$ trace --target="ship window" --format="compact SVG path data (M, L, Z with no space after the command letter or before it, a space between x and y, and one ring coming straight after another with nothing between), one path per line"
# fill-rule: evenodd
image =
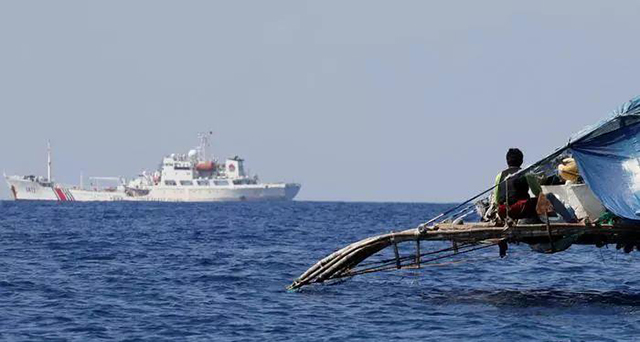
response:
M170 186L175 186L176 184L176 182L172 180L165 180L165 185Z
M189 186L193 185L192 181L185 180L181 180L183 181L180 181L180 184L183 186Z
M175 170L189 170L192 168L187 164L188 165L184 165L176 164L174 167Z
M226 180L214 180L214 184L216 185L223 186L228 185L228 181Z
M201 186L207 186L209 185L209 181L207 180L197 180L197 184Z
M239 185L243 184L242 180L233 180L233 184L238 185Z

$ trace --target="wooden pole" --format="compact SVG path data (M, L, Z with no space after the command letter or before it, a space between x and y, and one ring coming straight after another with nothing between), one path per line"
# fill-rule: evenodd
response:
M401 268L400 258L397 244L393 236L392 235L391 241L393 244L395 257L396 259L396 268L399 269Z
M416 262L417 268L420 268L421 255L420 246L420 241L418 238L416 241Z

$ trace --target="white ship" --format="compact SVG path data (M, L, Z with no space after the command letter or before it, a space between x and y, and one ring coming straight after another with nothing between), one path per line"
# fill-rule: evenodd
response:
M65 186L52 180L51 171L51 149L49 144L47 150L47 177L30 176L4 176L14 200L80 201L148 201L181 202L240 201L257 201L292 200L300 190L301 185L296 183L261 183L257 176L251 176L245 172L243 159L236 157L226 159L223 164L206 155L209 134L199 134L200 146L184 154L173 154L164 158L159 170L152 173L143 172L136 178L129 181L119 177L92 177L90 187L85 187L82 181L79 186ZM106 182L115 182L115 186L109 187L100 186Z

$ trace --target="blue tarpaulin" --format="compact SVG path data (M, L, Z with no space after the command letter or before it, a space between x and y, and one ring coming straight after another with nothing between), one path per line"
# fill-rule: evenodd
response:
M633 220L640 220L640 96L628 102L612 113L610 117L591 127L579 133L569 145L573 155L578 164L580 172L586 183L607 209L618 216Z

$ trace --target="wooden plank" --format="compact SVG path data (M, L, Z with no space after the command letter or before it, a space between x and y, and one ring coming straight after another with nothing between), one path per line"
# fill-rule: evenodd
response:
M420 231L419 234L421 240L446 240L469 241L476 241L488 239L505 238L515 241L528 238L547 237L551 236L556 237L577 234L589 235L606 237L615 241L634 239L640 239L640 226L630 225L587 225L580 223L553 223L548 225L544 224L535 224L519 225L507 228L486 223L468 224L459 225L445 224L440 224L429 229Z

